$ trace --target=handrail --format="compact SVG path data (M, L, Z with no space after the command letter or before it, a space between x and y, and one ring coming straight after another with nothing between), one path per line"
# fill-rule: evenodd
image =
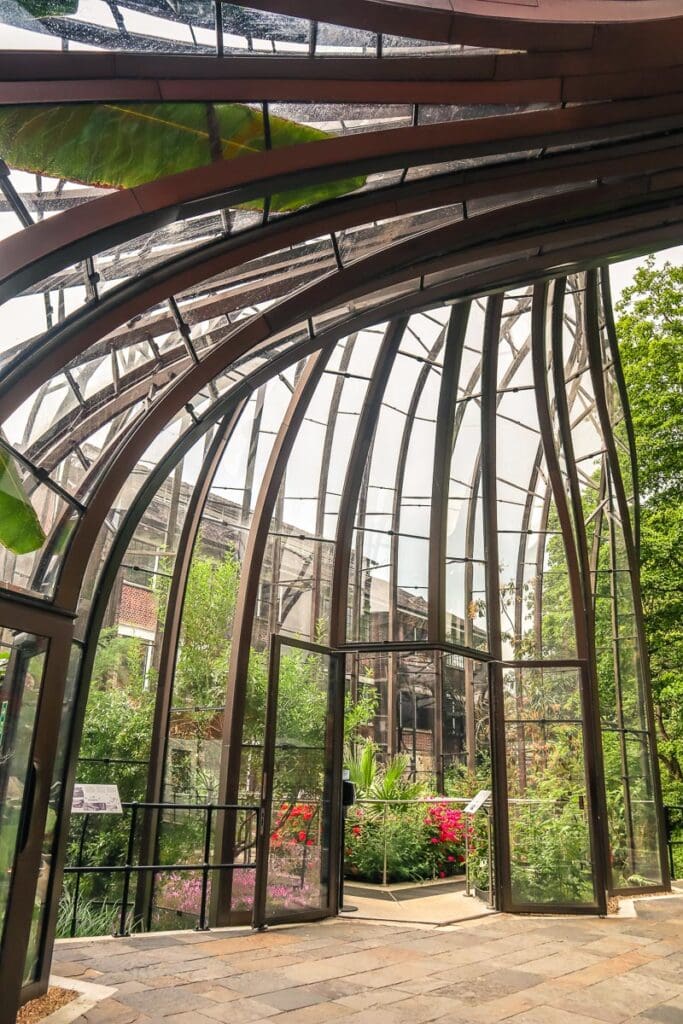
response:
M378 805L382 807L383 852L382 885L388 885L388 846L387 813L389 805L418 805L431 806L448 804L453 805L468 805L473 797L450 797L432 796L430 797L385 799L387 798L360 798L355 801L355 806ZM490 815L486 811L487 800L481 807L470 816L473 822L478 813L484 812L486 816L487 839L489 855L488 890L488 906L493 907L493 878L491 858L492 840ZM470 837L468 829L465 834L465 894L471 897L470 860Z
M76 876L73 909L70 926L70 937L76 936L80 890L81 875L103 874L108 875L123 874L123 880L117 937L128 935L127 923L131 877L150 871L154 874L159 871L202 871L202 886L197 931L207 930L206 920L208 883L211 872L226 869L255 869L256 859L240 862L210 864L212 818L215 811L242 811L258 814L260 807L255 805L210 802L200 803L183 803L126 801L121 803L122 810L131 812L124 864L102 865L83 865L82 860L86 834L91 817L100 815L84 814L78 845L77 864L64 867L64 873ZM203 860L198 863L172 863L134 864L134 858L138 811L147 809L181 811L201 811L205 814L203 848ZM255 837L252 846L258 842Z

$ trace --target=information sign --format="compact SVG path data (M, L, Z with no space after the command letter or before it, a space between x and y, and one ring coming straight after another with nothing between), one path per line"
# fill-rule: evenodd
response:
M88 814L107 813L122 814L122 807L117 785L102 785L75 783L72 806L72 814Z
M480 790L475 796L464 808L464 814L472 815L478 811L489 799L491 795L491 791L487 790Z

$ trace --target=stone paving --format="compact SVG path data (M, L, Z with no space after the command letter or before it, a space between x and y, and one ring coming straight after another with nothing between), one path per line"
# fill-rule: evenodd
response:
M493 916L445 927L365 921L344 917L321 923L279 928L259 934L240 930L139 936L131 939L68 940L57 943L52 970L60 977L76 977L116 988L117 992L78 1019L78 1024L241 1024L247 1022L333 1024L421 1024L437 1020L451 1024L490 1024L505 1020L523 1024L683 1024L683 895L636 901L636 916L618 916L603 920L592 918Z

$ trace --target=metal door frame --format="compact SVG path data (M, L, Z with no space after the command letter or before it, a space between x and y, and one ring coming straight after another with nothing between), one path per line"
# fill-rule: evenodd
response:
M45 918L42 923L38 951L38 969L35 977L24 984L25 961L29 943L42 856L47 816L61 719L63 698L71 652L72 620L70 615L28 599L0 594L0 622L4 628L35 635L47 640L47 651L33 727L28 767L33 780L29 787L28 775L22 800L19 831L6 907L3 934L7 939L0 947L0 1024L14 1024L18 1005L46 991L48 973L45 969Z
M317 920L337 915L339 909L340 877L342 836L341 829L341 789L343 753L345 652L324 646L274 633L271 637L261 796L261 807L258 826L256 879L254 899L253 928L263 928L270 925ZM329 857L327 876L328 882L328 899L325 907L293 911L271 916L266 913L266 902L272 800L280 668L282 647L291 647L329 657L328 708L327 715L329 731L325 733L326 757L329 761L326 784L330 787L329 804L330 808Z

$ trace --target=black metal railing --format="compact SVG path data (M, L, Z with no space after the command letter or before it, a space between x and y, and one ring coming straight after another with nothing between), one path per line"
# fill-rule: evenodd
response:
M666 840L668 853L670 874L672 879L677 878L677 866L681 877L683 877L683 858L677 859L674 852L683 847L683 805L665 805L664 810L666 833Z
M76 863L64 867L65 875L75 876L69 933L72 938L77 935L79 902L81 894L81 878L85 875L122 875L123 879L118 917L118 929L114 934L120 938L131 933L128 926L130 908L133 904L130 898L131 881L134 875L138 877L143 873L151 873L153 878L160 872L201 872L202 881L197 930L207 930L207 909L209 882L212 872L230 869L241 870L256 869L256 830L251 842L243 845L242 851L247 859L238 862L224 863L211 863L211 852L212 830L215 813L229 811L237 813L244 812L257 816L260 810L257 805L248 805L209 803L186 803L180 804L164 802L157 803L132 801L121 803L123 811L131 811L124 864L91 865L82 863L88 829L91 819L102 817L94 814L85 814L79 836ZM148 811L201 812L205 815L202 860L196 863L169 863L135 864L135 852L139 812Z

